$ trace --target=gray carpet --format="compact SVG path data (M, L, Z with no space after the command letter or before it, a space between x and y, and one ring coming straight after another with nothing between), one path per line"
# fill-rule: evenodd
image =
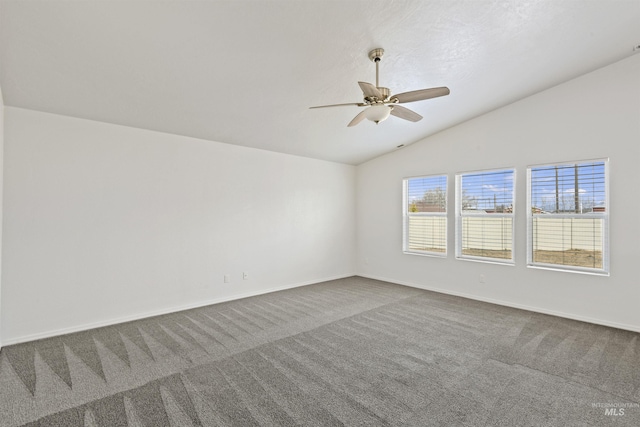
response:
M108 327L4 348L0 354L0 426L275 426L376 425L439 426L573 426L640 425L640 349L639 334L494 305L358 277L353 277Z

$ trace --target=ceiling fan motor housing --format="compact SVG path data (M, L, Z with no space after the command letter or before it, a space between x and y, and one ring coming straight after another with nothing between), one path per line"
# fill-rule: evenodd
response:
M383 87L377 87L378 91L379 90L383 97L382 101L387 99L390 96L391 92L389 88Z
M391 93L389 88L381 87L376 87L380 93L382 97L380 99L376 96L365 96L364 99L365 103L371 105L380 104L384 103L385 99L386 101L389 97Z

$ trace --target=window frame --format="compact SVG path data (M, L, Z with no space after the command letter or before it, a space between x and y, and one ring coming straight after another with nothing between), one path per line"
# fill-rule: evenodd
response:
M403 178L403 199L402 203L403 219L403 238L402 249L404 254L443 258L447 257L448 253L448 196L449 178L448 174L442 173L437 174L423 175ZM410 180L429 178L439 178L444 177L445 183L444 193L445 199L444 203L445 212L420 212L410 213L408 208L409 204L409 197L408 192ZM409 249L409 222L411 217L431 217L444 218L444 252L416 250Z
M606 276L610 276L610 232L609 228L610 220L610 199L609 158L596 159L558 162L540 164L527 166L527 268L551 270L574 273ZM547 167L562 166L572 166L600 162L604 163L604 173L605 211L602 213L560 213L544 214L544 218L581 218L585 219L594 218L602 219L602 269L571 265L534 262L533 257L533 219L542 214L533 214L532 192L532 185L531 181L532 169Z
M515 266L515 238L516 206L516 196L517 170L514 166L513 167L500 168L481 170L476 170L456 173L455 178L455 258L461 260ZM512 192L511 199L512 209L512 213L493 213L489 214L485 212L463 213L462 206L462 186L463 176L468 175L476 175L496 173L499 172L511 172L513 177ZM463 230L463 222L465 217L488 217L493 218L511 218L511 259L471 255L466 255L462 253Z

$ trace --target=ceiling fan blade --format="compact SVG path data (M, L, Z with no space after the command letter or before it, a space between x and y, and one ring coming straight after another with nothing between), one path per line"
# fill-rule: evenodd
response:
M394 95L391 97L391 101L397 100L398 103L405 103L412 102L429 99L442 96L449 95L451 91L446 87L438 87L436 88L432 88L406 92Z
M366 109L362 111L357 115L352 120L347 126L350 127L354 126L361 122L361 121L365 119L365 115Z
M365 98L376 98L380 100L383 100L384 98L378 89L373 85L369 83L365 82L358 82L359 85L363 92L365 96Z
M392 109L390 114L400 118L414 122L420 121L423 117L417 113L411 110L404 107L397 105L393 105Z
M345 103L343 104L338 104L326 105L309 107L310 109L323 108L331 107L346 106L364 106L368 104L360 103Z

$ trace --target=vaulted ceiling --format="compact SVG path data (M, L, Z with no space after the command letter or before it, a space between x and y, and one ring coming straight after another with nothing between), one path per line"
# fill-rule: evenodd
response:
M0 79L5 105L19 107L345 163L358 164L462 122L636 53L634 47L640 44L640 0L483 0L391 1L387 0L211 1L1 1L0 6ZM449 86L451 95L405 105L425 117L417 124L392 117L378 125L367 121L349 129L346 125L360 110L355 106L310 110L309 106L363 101L357 81L375 82L375 67L366 54L378 46L386 50L380 66L380 85L388 87L395 93L436 86Z

